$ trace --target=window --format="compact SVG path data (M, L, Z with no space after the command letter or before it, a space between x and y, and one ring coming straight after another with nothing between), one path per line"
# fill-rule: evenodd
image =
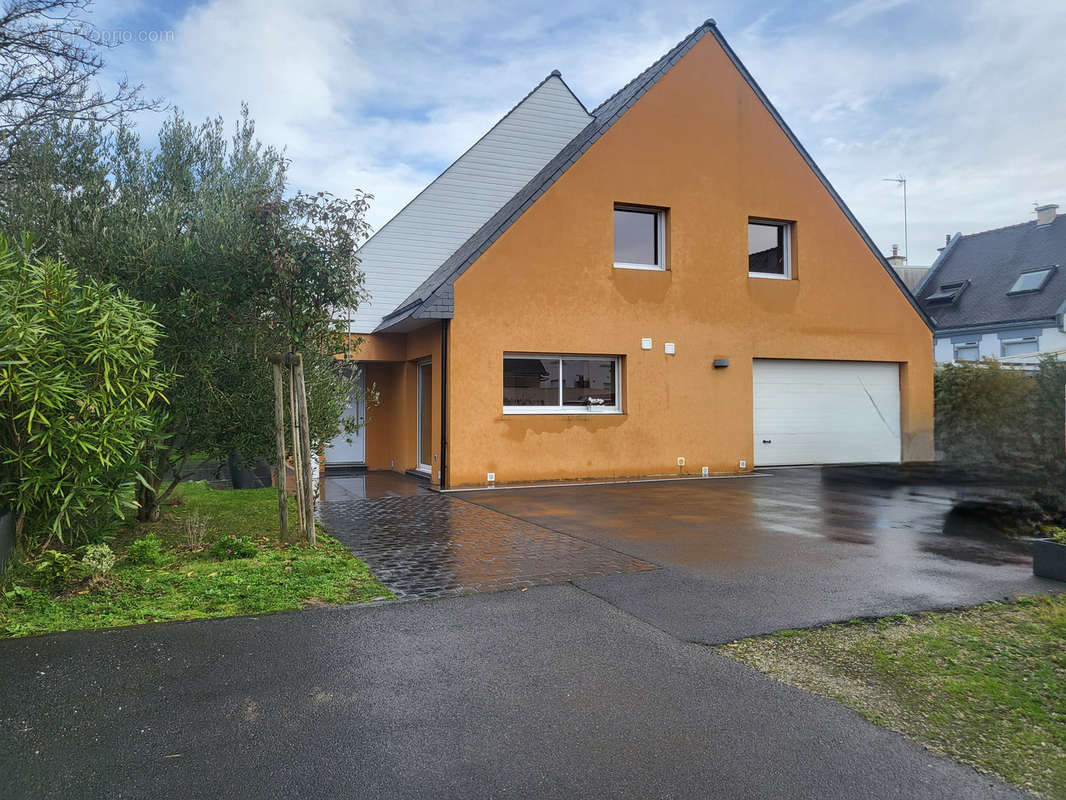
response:
M941 284L936 291L926 297L925 302L930 305L944 305L956 303L959 298L968 286L969 281L958 281L949 283Z
M1014 339L1006 339L1001 341L1001 355L1005 357L1009 356L1022 355L1039 352L1039 341L1037 337L1021 337Z
M503 405L505 413L617 413L621 412L619 387L620 369L620 358L596 356L547 356L505 355L503 365Z
M614 266L620 268L659 270L665 269L665 210L659 209L616 205L614 209Z
M963 343L958 343L954 345L954 361L970 361L975 362L980 360L979 346L978 342L967 342Z
M791 260L791 223L749 219L748 225L748 276L770 278L789 279L792 273Z
M1008 295L1039 292L1043 289L1051 275L1055 271L1055 267L1047 267L1039 269L1026 271L1021 273L1008 291Z

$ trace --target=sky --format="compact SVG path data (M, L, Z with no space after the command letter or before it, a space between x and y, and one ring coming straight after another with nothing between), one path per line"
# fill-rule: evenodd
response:
M591 110L710 16L879 247L905 246L901 185L883 179L903 175L907 180L910 264L929 265L949 232L967 233L1028 221L1037 203L1066 202L1066 47L1066 2L1006 3L996 0L888 0L698 3L687 0L522 0L393 0L371 4L362 0L212 0L168 3L133 0L97 0L90 18L104 36L121 44L107 53L107 78L123 75L196 119L220 116L232 122L246 100L263 142L286 148L292 188L351 196L357 188L375 195L368 220L378 228L471 145L554 68ZM156 113L137 118L145 139L155 134L162 120Z

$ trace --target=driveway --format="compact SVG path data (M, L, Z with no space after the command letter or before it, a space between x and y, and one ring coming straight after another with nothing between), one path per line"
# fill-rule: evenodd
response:
M575 585L685 641L720 643L751 635L854 618L954 607L1001 599L1022 593L1061 589L1063 585L1033 577L1027 544L1008 541L983 529L979 521L960 519L950 513L959 489L936 484L909 483L878 469L807 468L774 470L752 477L469 492L458 495L469 502L660 566L657 570L574 579Z
M0 641L4 677L0 703L0 794L6 798L227 798L231 800L282 798L691 798L908 800L1023 797L991 779L926 751L833 703L780 684L705 647L684 643L574 587L566 584L445 599L171 624Z

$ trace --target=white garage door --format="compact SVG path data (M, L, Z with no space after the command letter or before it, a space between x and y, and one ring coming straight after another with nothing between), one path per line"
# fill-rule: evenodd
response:
M875 462L899 462L901 457L899 368L895 363L755 359L753 367L754 409L754 466Z

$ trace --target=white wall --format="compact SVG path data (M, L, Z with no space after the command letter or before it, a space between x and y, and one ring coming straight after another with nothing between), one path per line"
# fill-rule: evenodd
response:
M1046 327L1041 329L1039 340L1039 352L1044 353L1066 349L1066 335L1056 327ZM980 354L982 358L999 358L1001 353L1001 342L998 332L988 332L981 334L975 334L973 338L979 340ZM954 346L952 339L957 337L961 334L955 334L950 336L936 337L934 345L934 360L938 363L952 363L954 359Z

